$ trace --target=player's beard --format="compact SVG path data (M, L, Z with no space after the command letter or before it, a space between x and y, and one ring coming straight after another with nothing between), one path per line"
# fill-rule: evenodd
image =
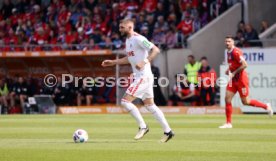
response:
M128 34L124 31L122 31L120 32L121 36L126 36Z

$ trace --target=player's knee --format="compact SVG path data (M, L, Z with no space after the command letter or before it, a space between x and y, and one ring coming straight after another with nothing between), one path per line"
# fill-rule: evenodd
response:
M243 106L244 105L249 105L250 103L251 102L247 99L242 99Z
M231 99L229 97L225 97L225 103L231 103Z
M124 99L121 99L121 106L128 112L132 110L133 108L132 103Z
M152 105L145 105L146 109L151 113L155 113L158 107L154 104L150 104Z

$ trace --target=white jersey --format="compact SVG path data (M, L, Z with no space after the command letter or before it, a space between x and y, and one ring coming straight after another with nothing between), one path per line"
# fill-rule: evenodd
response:
M154 46L153 43L149 42L145 37L139 34L135 33L132 36L126 39L126 52L128 57L128 61L130 62L133 71L134 77L147 76L153 77L151 76L153 76L150 63L145 64L144 68L140 70L138 70L135 68L136 64L147 59L148 55L149 55L148 53L152 48Z

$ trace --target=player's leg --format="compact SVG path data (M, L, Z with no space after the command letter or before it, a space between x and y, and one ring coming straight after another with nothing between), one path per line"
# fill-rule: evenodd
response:
M259 108L262 108L268 111L269 116L273 116L273 110L270 104L266 104L259 101L258 100L250 99L248 95L247 97L241 97L242 103L245 105L251 106Z
M223 125L218 127L221 128L232 128L232 104L231 102L236 92L233 91L235 91L235 87L231 87L228 85L226 92L225 100L225 104L226 108L225 106L226 123Z
M136 97L133 96L126 93L122 99L121 98L121 103L122 107L132 115L132 117L134 117L139 127L139 131L138 132L134 138L135 139L137 140L142 138L149 130L149 129L145 123L143 118L139 110L132 102Z
M153 98L147 98L143 100L144 104L148 111L152 113L156 120L160 123L162 127L164 132L164 136L162 137L161 142L166 142L171 139L174 135L174 134L169 125L163 113L155 104Z
M262 108L268 111L269 116L272 116L273 114L273 110L270 104L266 104L261 102L257 100L251 99L249 97L249 86L247 82L241 82L241 83L238 90L239 94L241 98L242 103L245 105L261 108Z

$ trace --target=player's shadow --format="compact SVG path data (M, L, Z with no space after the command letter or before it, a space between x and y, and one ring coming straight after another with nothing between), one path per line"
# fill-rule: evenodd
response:
M103 144L118 143L138 143L138 141L122 141L118 140L114 141L102 140L104 141L89 141L81 144ZM67 142L67 144L75 144L77 143L71 142Z
M125 143L129 144L130 143L138 143L147 142L151 142L149 141L144 140L142 141L128 141L114 140L105 140L99 141L101 140L97 140L93 141L89 141L82 144L91 144L89 143L94 144L104 144L117 143L121 143L119 144ZM69 144L75 144L77 143L71 142L66 142Z

